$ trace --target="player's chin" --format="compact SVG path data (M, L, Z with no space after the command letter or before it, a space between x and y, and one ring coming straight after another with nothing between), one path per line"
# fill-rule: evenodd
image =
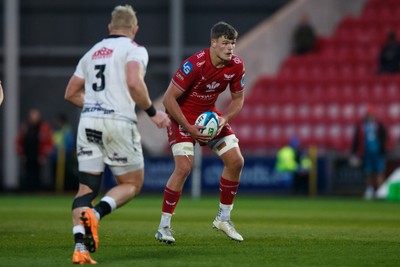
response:
M232 54L230 53L225 55L225 60L228 61L232 59Z

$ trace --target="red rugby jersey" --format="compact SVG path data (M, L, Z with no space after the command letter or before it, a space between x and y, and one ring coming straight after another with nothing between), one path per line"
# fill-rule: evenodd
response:
M219 95L229 86L231 93L239 93L244 90L245 82L244 83L245 70L243 61L237 56L233 55L231 60L225 64L223 68L216 68L211 61L209 48L196 53L184 61L173 77L172 81L174 85L184 92L177 100L185 116L189 123L193 124L198 116L205 111L216 111L215 103Z

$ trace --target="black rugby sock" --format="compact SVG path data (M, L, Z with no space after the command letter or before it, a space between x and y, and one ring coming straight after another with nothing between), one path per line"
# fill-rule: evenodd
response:
M74 238L75 244L78 243L83 243L83 234L81 233L76 233L75 235L74 233Z
M100 201L94 208L96 212L100 215L100 219L107 215L107 214L111 213L112 209L112 208L108 203L104 201Z

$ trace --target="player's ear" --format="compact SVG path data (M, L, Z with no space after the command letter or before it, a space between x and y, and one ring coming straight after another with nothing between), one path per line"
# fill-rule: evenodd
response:
M108 31L111 32L112 28L111 22L109 25L108 23Z
M133 35L136 35L137 31L138 33L139 27L140 26L136 25L134 26L132 31Z
M215 39L211 39L211 46L212 48L216 48L217 42L217 40Z

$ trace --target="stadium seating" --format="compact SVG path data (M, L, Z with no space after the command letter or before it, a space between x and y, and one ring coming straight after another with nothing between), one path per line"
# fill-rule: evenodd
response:
M290 55L283 63L276 77L259 77L246 99L245 107L238 117L234 119L232 123L236 129L243 149L266 148L264 149L278 148L286 143L294 135L300 136L303 145L316 145L322 148L334 150L345 153L350 150L355 123L360 120L368 105L372 104L376 106L378 117L387 125L390 135L391 145L400 138L400 127L398 123L400 119L400 75L376 75L379 51L386 38L388 30L393 29L400 35L400 28L395 26L400 25L400 1L394 0L370 0L365 4L362 14L358 17L346 17L338 24L333 36L319 40L318 51L302 56Z

